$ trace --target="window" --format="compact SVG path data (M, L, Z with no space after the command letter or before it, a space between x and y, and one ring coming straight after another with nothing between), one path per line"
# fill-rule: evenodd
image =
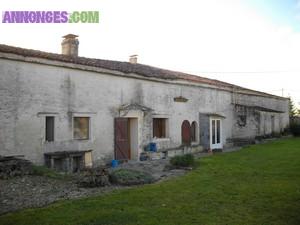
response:
M54 141L54 117L52 116L46 116L45 119L45 141L50 142Z
M194 120L191 125L191 140L192 142L196 142L197 140L196 136L197 134L196 133L197 129L196 131L197 127L197 124Z
M220 131L221 127L220 124L220 120L216 120L217 122L217 129L216 127L217 131L216 129L217 133L217 143L220 143Z
M73 135L74 139L81 140L85 140L89 139L90 133L90 118L88 117L74 117L73 120Z
M154 118L153 121L153 137L160 138L166 138L166 120L168 119L162 118Z

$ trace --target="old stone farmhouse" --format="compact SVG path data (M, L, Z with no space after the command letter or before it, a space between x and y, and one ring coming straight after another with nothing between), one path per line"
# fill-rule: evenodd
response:
M0 155L9 156L21 156L38 164L45 164L58 169L75 171L82 166L90 166L109 162L113 159L128 160L139 160L142 152L157 149L156 157L170 156L186 151L196 151L202 149L221 149L231 146L236 142L253 140L258 136L263 136L282 131L288 124L288 99L244 88L220 81L183 73L158 68L137 63L137 56L132 56L129 62L124 62L78 57L78 48L79 42L76 35L65 35L62 44L62 55L4 45L0 45Z

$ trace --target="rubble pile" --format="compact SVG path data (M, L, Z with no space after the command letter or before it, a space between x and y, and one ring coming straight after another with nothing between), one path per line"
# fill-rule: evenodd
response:
M83 172L79 179L78 184L81 187L94 187L105 186L110 185L109 178L109 170L108 172L107 168L92 168Z
M27 174L32 174L33 169L32 167L32 163L27 160L14 157L6 157L0 156L0 179L6 179L11 177L29 175Z

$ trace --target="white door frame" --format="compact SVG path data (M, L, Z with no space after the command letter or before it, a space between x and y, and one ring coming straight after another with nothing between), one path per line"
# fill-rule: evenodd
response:
M223 144L222 137L223 139L222 130L222 118L218 117L210 117L210 149L221 149L223 148ZM219 143L217 143L217 121L220 121L220 132ZM215 136L215 142L213 145L213 135L212 130L213 132L212 125L212 121L215 121L215 130L214 128L215 133L214 138Z

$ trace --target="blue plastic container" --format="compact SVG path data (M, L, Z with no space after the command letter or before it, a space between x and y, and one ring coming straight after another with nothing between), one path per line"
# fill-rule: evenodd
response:
M150 151L155 152L157 151L157 147L156 143L152 143L152 141L149 145L150 147Z
M111 166L112 168L116 168L118 165L118 160L112 160L111 162Z

